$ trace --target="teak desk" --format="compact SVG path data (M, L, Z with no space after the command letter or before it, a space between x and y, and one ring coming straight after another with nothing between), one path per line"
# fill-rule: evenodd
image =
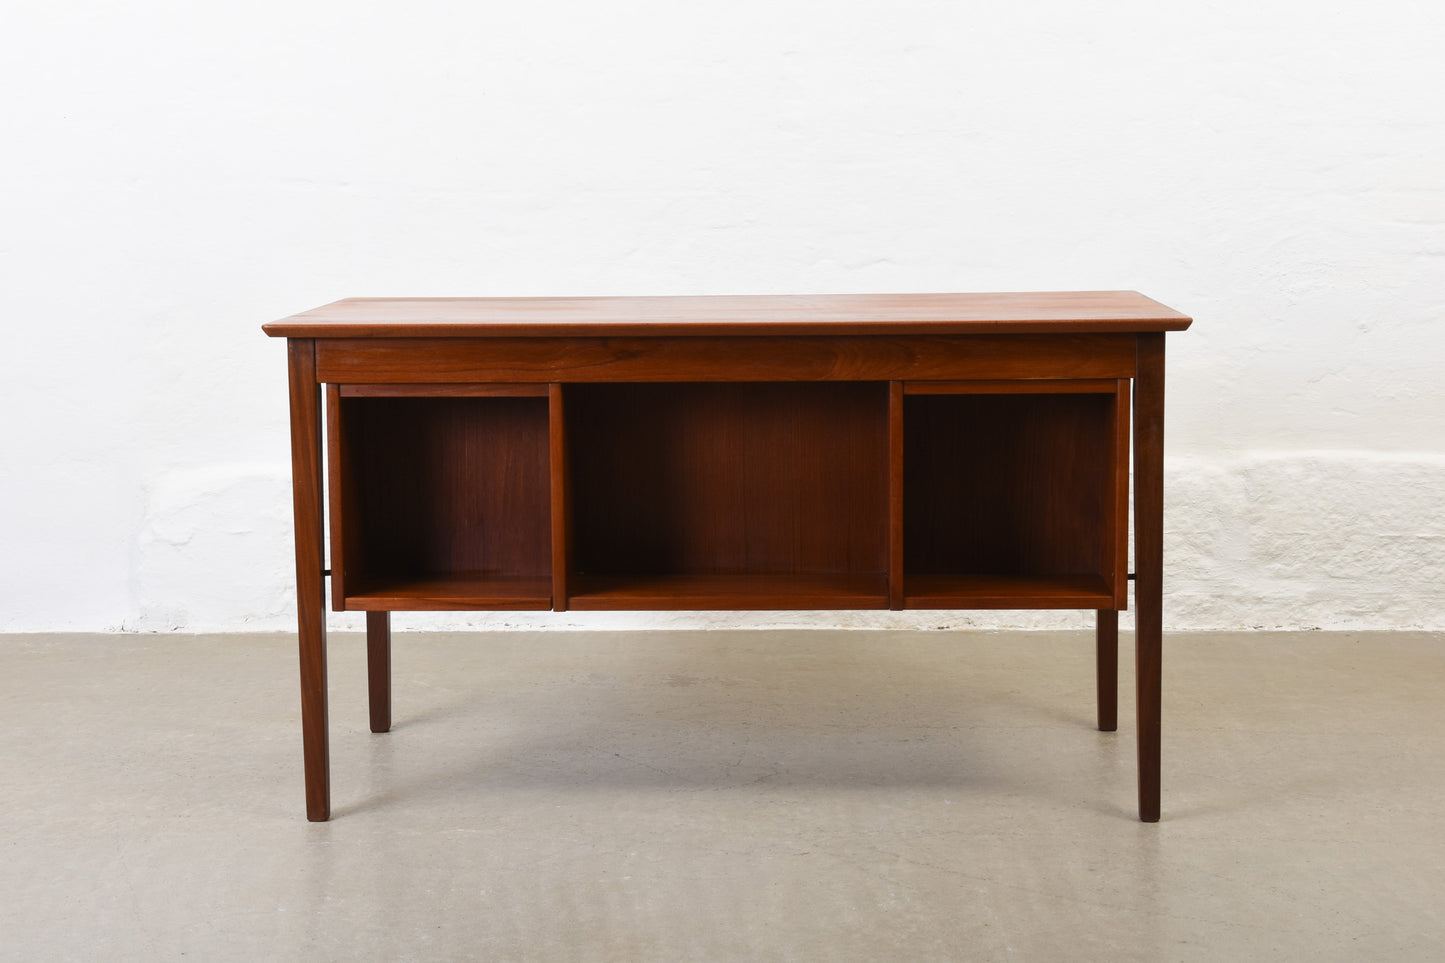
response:
M324 579L336 610L367 611L371 730L390 728L390 625L392 610L1051 608L1096 610L1099 729L1116 728L1118 611L1127 608L1130 415L1133 427L1139 809L1144 822L1159 819L1163 442L1165 332L1186 329L1191 319L1135 292L1015 294L497 299L346 299L263 327L288 345L305 780L308 819L330 818ZM323 474L329 479L330 569L324 551Z

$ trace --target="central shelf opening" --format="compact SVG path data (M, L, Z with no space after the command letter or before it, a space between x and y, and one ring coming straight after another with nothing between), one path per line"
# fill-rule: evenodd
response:
M568 488L572 500L568 603L575 608L881 608L887 605L887 386L883 383L686 383L568 385L567 390Z

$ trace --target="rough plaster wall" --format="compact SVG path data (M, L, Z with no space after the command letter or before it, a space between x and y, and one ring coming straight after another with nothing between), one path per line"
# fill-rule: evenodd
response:
M261 336L259 323L347 295L698 293L1137 288L1197 317L1194 330L1170 338L1166 623L1180 627L1445 627L1445 381L1438 369L1445 352L1445 14L1437 0L1342 3L1082 4L1025 0L1005 8L940 0L880 4L754 0L715 5L663 3L383 4L326 2L226 5L19 0L0 32L0 274L5 372L0 381L0 630L291 628L288 474L282 346ZM1086 624L1080 614L956 613L712 616L568 615L399 617L399 625Z

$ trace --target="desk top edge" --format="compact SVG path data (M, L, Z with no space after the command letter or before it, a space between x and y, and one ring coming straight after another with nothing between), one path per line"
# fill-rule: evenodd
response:
M262 326L271 337L310 338L493 337L599 337L721 335L788 336L1182 331L1193 319L1134 291L1096 291L1088 292L808 295L757 295L501 298L346 298Z

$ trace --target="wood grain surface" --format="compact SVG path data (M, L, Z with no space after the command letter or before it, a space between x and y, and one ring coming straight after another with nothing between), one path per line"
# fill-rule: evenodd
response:
M702 337L427 339L330 339L317 342L319 379L337 383L400 384L479 382L526 383L846 381L918 379L1112 379L1133 377L1135 361L1134 338L1128 334L1097 334L870 337Z
M520 591L511 578L549 578L551 569L548 450L548 403L546 397L341 397L339 428L333 435L333 542L343 554L332 562L343 574L345 608L386 609L508 607L537 607L533 586ZM465 594L484 587L501 592L497 597ZM550 589L539 594L550 606Z
M1006 394L909 395L905 398L904 509L905 595L914 599L918 577L947 575L1040 577L1090 576L1108 593L1107 604L1113 606L1116 534L1109 526L1121 463L1115 447L1115 394Z
M543 337L745 335L830 335L1118 332L1181 330L1188 327L1190 318L1134 291L1095 291L1085 292L865 294L835 295L494 298L351 298L338 301L262 326L270 336L318 338L475 337Z
M577 575L679 575L884 574L887 570L887 385L883 383L672 384L574 385L566 390L569 471L572 519L572 568Z

